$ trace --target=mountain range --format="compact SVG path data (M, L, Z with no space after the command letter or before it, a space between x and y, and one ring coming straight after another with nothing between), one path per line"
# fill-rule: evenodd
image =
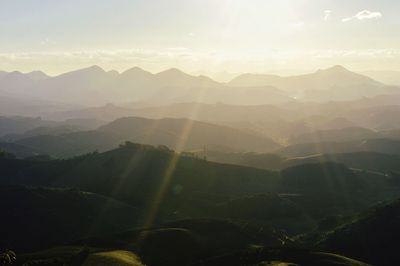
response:
M136 117L127 117L118 119L94 130L70 132L70 128L66 128L40 130L30 131L22 135L12 136L5 136L3 139L36 151L40 154L46 154L57 157L68 157L96 151L105 151L116 147L126 141L130 141L138 143L156 145L163 145L178 151L199 150L210 149L208 148L235 151L249 151L253 150L263 152L275 150L281 146L267 137L250 133L226 126L218 125L197 121L185 119L169 119L167 118L155 120ZM5 151L14 152L11 150L5 148L14 148L4 144Z
M282 103L296 100L312 100L319 101L356 99L381 94L397 92L397 88L387 86L368 77L350 71L341 66L337 66L305 75L286 77L267 75L247 74L241 75L226 83L217 82L205 76L193 76L174 68L154 74L137 67L132 68L120 73L116 71L106 71L96 65L86 68L65 73L57 76L51 77L39 71L30 72L25 74L17 71L11 72L0 72L0 91L3 95L20 99L33 98L62 103L89 105L96 105L134 101L161 104L189 102L193 101L208 103L220 102L245 105Z

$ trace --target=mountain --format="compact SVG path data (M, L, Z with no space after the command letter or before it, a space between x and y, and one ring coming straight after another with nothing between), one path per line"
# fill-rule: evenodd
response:
M0 136L3 136L9 134L21 134L36 127L49 126L56 124L56 122L55 122L44 120L38 117L37 118L27 117L0 117Z
M92 66L90 67L69 72L53 77L45 77L43 73L35 72L25 74L18 72L13 72L5 74L0 80L0 86L4 92L13 94L22 97L35 97L59 102L89 104L93 105L104 104L108 102L122 102L143 100L151 98L166 90L171 94L178 93L183 93L178 90L193 89L197 89L213 87L217 87L221 84L203 76L192 76L175 69L168 70L155 74L136 68L128 70L120 74L115 71L105 71L98 66ZM173 98L180 96L176 95Z
M337 65L330 68L316 71L315 73L293 76L284 77L273 75L251 74L244 74L237 77L228 83L234 86L273 86L284 89L294 89L295 87L299 88L308 89L319 90L336 86L350 86L362 84L384 85L366 76L352 72L341 66Z
M384 70L378 71L380 70L372 71L365 71L361 73L364 75L365 75L369 76L378 81L389 85L394 85L399 86L400 84L400 80L399 75L400 77L400 71L388 70Z
M36 156L44 153L39 150L36 150L22 145L8 142L0 142L0 154L2 151L13 155L14 156L18 158L24 158L29 157Z
M0 79L1 79L6 76L9 72L4 71L0 71Z
M379 134L369 129L357 127L348 127L348 128L325 130L322 130L300 134L290 139L289 138L289 143L294 144L299 143L322 142L330 142L334 141L339 142L351 141L363 139L363 140L368 139L379 137Z
M10 116L41 117L46 118L47 115L56 112L64 111L72 109L82 108L75 104L68 104L46 100L42 100L32 96L27 95L23 96L17 96L19 95L5 93L0 91L0 114L4 116Z
M172 68L161 72L154 75L154 82L158 88L166 85L169 87L192 87L194 86L200 88L216 87L221 84L205 76L192 76L185 73L176 68Z
M57 132L60 133L64 132L65 133L73 129L74 131L91 129L97 127L102 123L98 121L90 119L71 119L63 121L58 121L46 120L39 117L34 117L12 116L7 117L5 116L0 116L0 138L7 140L8 139L13 139L13 136L27 134L25 135L30 136L37 135L43 133L48 133L53 134Z
M298 193L305 193L308 191L313 191L313 193L332 194L348 194L352 191L354 192L361 188L361 181L358 176L342 164L330 162L322 163L307 164L289 167L281 171L282 178L281 183L281 187L286 190L295 191Z
M131 138L135 136L139 139L144 139L138 143L147 142L150 144L160 144L168 146L173 149L178 151L185 150L198 149L210 147L223 147L234 150L254 151L265 150L271 150L279 146L270 139L253 134L248 133L229 127L223 126L197 121L185 119L164 119L154 120L134 117L118 119L106 125L99 128L97 131L114 133Z
M84 131L58 135L42 135L19 139L15 143L28 147L41 150L52 156L63 157L72 156L95 151L103 151L115 148L120 144L126 141L155 145L164 145L170 148L178 151L197 150L209 147L219 147L224 149L242 151L269 151L280 147L275 142L268 138L238 130L233 128L185 119L164 119L154 120L135 117L127 117L118 119L95 130L89 131Z
M55 120L59 120L74 119L78 118L83 119L94 119L100 121L111 121L122 117L131 116L134 114L134 109L130 108L121 107L113 104L105 104L107 105L96 107L91 107L64 111L48 113L46 117Z
M137 67L132 68L120 73L113 71L105 71L97 65L51 77L39 71L24 74L19 72L2 72L0 79L0 87L3 93L16 96L21 99L34 98L56 102L89 105L103 105L107 103L144 102L156 104L165 104L189 102L197 102L212 103L221 102L233 104L251 105L258 104L278 104L301 99L319 101L356 99L390 92L397 93L398 89L386 87L381 83L362 75L351 72L340 66L336 66L331 68L300 76L282 77L278 76L245 74L238 77L227 83L221 83L204 76L193 76L173 68L154 74Z
M350 141L338 142L318 142L295 144L284 147L276 151L276 153L283 155L287 157L300 157L316 155L322 154L339 153L364 152L374 152L392 154L399 154L400 141L390 139L380 138L378 139L371 139Z
M188 102L186 103L180 103L161 106L156 106L140 108L134 110L135 117L136 116L151 118L162 118L166 117L177 118L184 118L205 121L221 122L240 121L252 121L250 122L259 121L274 121L283 119L286 120L286 117L293 116L297 116L297 114L291 111L287 111L276 106L266 104L264 105L236 105L223 103L209 104L194 102Z
M11 72L1 71L0 72L0 80L6 77L8 78L13 77L19 77L21 78L23 76L28 78L32 80L43 80L48 78L51 76L49 76L45 73L41 71L33 71L26 73L22 73L18 71Z
M275 170L280 170L285 166L285 162L286 158L282 156L276 154L270 153L242 152L233 152L217 150L202 150L200 151L188 152L184 155L191 156L198 158L204 158L211 161L228 164L232 164L245 166L264 169Z
M377 130L389 130L398 129L400 125L400 121L399 117L400 113L400 107L396 101L397 97L392 95L392 104L382 104L374 106L366 107L348 111L346 116L353 121L357 121L360 126L362 126ZM378 102L379 98L375 100Z
M375 207L353 218L352 221L339 227L325 235L318 245L318 248L322 248L326 250L336 251L349 256L366 261L374 265L379 265L386 266L398 264L399 260L397 254L397 243L400 236L400 231L398 225L400 221L400 200L394 202Z
M344 164L349 167L353 169L357 169L367 171L372 171L372 173L389 178L393 178L395 177L388 174L400 171L400 155L394 154L387 154L375 152L354 152L350 153L345 153L325 154L287 159L284 164L286 166L302 164L314 163L323 162L336 162Z
M31 79L34 80L44 80L50 78L50 76L49 76L45 73L41 71L34 71L24 74Z
M50 100L62 102L70 102L77 104L81 103L88 104L95 104L98 102L103 100L105 96L104 94L106 89L112 82L115 77L113 73L107 72L97 66L93 66L86 68L69 72L37 82L28 88L33 95L37 95L37 97L45 98Z
M65 125L61 125L36 127L32 129L28 130L21 134L8 134L1 137L0 138L0 139L8 142L12 142L17 140L26 138L31 137L43 135L60 135L75 132L82 130L82 128L76 125L66 124Z
M334 66L330 68L318 71L314 73L296 76L283 77L274 75L250 74L244 74L237 77L228 83L229 85L245 87L250 86L272 86L287 91L291 92L291 95L300 98L311 100L336 100L341 99L346 100L360 98L364 96L373 96L385 92L383 84L363 75L352 72L341 66Z
M5 93L7 93L11 95L32 95L28 88L32 86L37 82L26 75L18 71L12 71L14 72L10 72L3 76L0 80L0 92Z

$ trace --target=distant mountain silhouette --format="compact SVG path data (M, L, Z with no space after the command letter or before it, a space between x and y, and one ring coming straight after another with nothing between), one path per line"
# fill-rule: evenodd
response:
M192 76L175 69L167 70L156 74L152 74L137 67L128 70L120 74L115 71L111 71L107 72L95 65L90 67L69 72L53 77L45 77L43 73L33 72L27 74L23 74L19 72L1 73L0 85L6 92L23 96L33 96L65 102L84 103L94 104L104 102L106 99L116 101L129 101L151 97L163 88L175 88L195 89L213 87L219 87L221 84L203 76Z
M367 71L361 72L361 74L369 76L376 80L389 85L395 85L399 86L400 84L400 71L388 70L380 70L382 71L376 70L377 71L370 70L372 71Z
M330 68L322 70L319 70L313 73L295 76L291 76L283 77L274 75L252 74L244 74L237 77L228 83L231 85L238 86L266 86L268 85L286 89L302 88L309 89L321 89L334 86L343 86L356 85L366 83L366 84L371 83L377 85L382 85L382 84L366 76L352 72L341 66L337 65Z
M50 78L50 76L49 76L45 73L41 71L34 71L24 74L30 78L30 79L35 80L44 80Z
M384 91L383 84L363 75L352 72L341 66L334 66L330 68L318 71L314 73L296 76L283 77L274 75L250 74L244 74L237 77L232 80L228 84L232 86L240 86L244 87L251 86L273 86L279 89L291 92L291 95L306 99L317 100L324 100L355 99L364 96L368 96L380 94Z
M372 96L390 91L397 93L394 88L389 89L383 84L365 76L350 71L340 66L336 66L310 74L295 76L283 77L272 75L245 74L237 77L228 83L221 83L204 76L193 76L173 68L154 74L137 67L132 68L120 73L113 71L104 71L100 66L93 66L50 77L42 72L36 71L25 74L18 72L0 72L0 92L16 95L20 97L35 97L48 100L69 103L78 103L88 105L99 105L111 102L145 101L160 104L178 103L195 101L207 103L223 102L234 104L271 104L293 101L293 98L320 101L357 99L364 96Z

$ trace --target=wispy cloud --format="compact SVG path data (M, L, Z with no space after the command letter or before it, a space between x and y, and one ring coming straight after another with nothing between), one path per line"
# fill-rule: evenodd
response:
M382 17L382 13L380 12L374 11L374 12L367 10L362 10L353 16L345 18L342 19L342 22L347 22L353 20L357 20L374 19L378 19Z
M305 23L304 21L297 21L292 23L291 24L291 25L294 29L299 30L304 28L306 24Z
M324 11L324 15L323 19L324 21L328 21L330 17L332 12L330 11L332 10L326 10Z

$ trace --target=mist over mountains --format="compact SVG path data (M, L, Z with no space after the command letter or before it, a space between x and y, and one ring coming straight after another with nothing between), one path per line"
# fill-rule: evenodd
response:
M192 76L174 68L159 73L153 74L137 67L132 68L120 73L113 71L105 71L96 65L87 68L69 72L54 77L50 77L39 71L24 74L18 71L0 73L0 94L20 100L35 99L50 102L85 105L101 105L109 103L145 102L151 104L168 104L188 102L218 103L246 105L277 104L289 102L296 100L313 101L351 100L383 94L397 93L397 89L383 84L368 77L350 71L341 66L336 66L310 74L295 76L284 77L269 75L243 74L226 83L217 82L205 76Z
M182 265L270 265L270 261L290 265L344 265L349 266L394 265L393 248L385 249L375 241L395 243L383 226L397 210L400 195L400 92L399 88L350 71L340 65L303 75L289 76L242 74L225 83L215 81L205 76L193 76L174 68L155 74L136 67L120 73L94 66L52 77L42 72L0 72L0 179L1 205L7 218L0 222L0 230L3 235L0 245L23 254L17 265L87 265L91 260L124 265L141 265L141 261L149 266ZM374 229L373 238L364 240L369 246L360 248L359 232L365 233ZM369 247L389 257L385 260L368 253ZM395 226L389 226L397 236Z

